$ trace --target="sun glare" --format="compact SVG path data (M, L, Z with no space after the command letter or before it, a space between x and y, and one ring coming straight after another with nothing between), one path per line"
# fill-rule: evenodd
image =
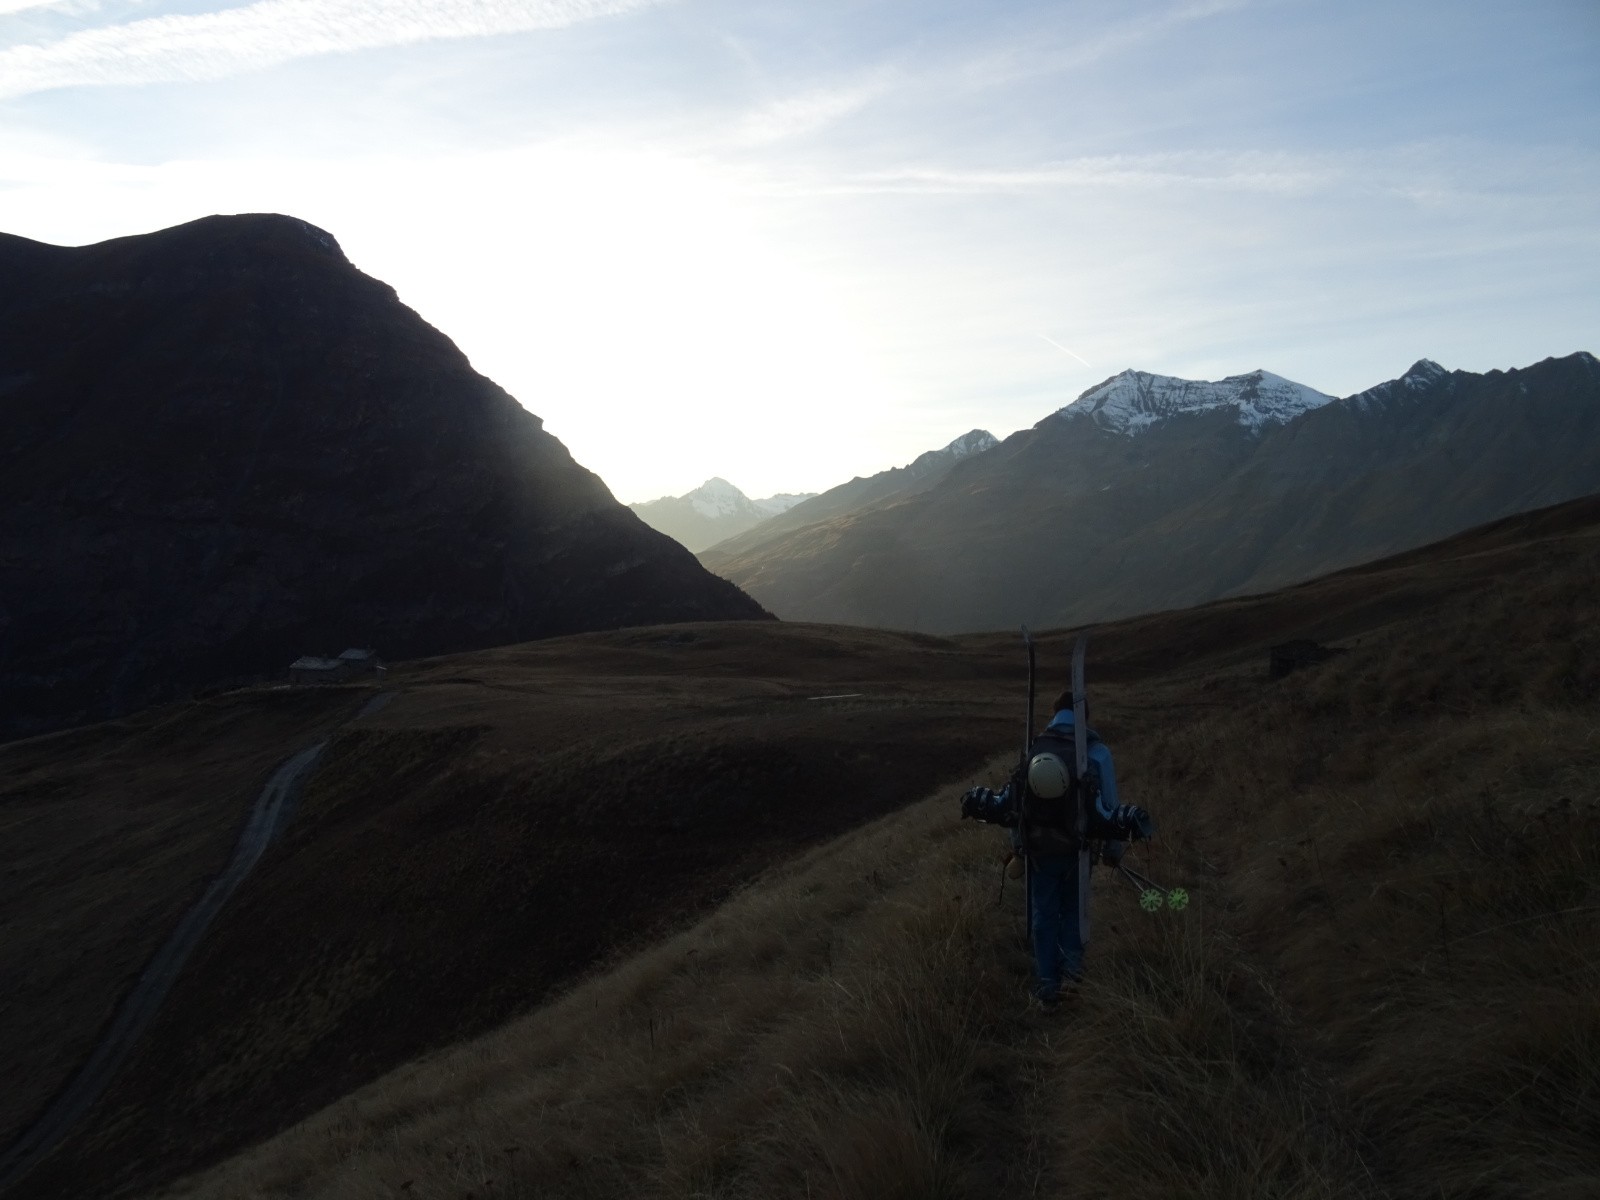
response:
M873 330L840 281L814 262L743 178L698 160L637 145L554 143L502 153L476 153L427 162L381 157L329 161L250 158L137 166L71 161L12 190L7 202L34 236L68 243L159 228L216 212L278 211L301 217L332 232L356 266L395 287L401 299L460 345L476 369L507 388L626 502L686 491L712 475L725 475L754 495L816 486L816 480L875 470L895 454L886 418L900 392L869 351ZM101 232L75 239L67 231L92 208Z
M792 487L814 474L816 454L837 453L841 429L861 427L863 405L886 394L841 298L821 275L783 250L732 180L691 161L634 150L555 147L457 164L415 189L403 207L431 209L445 236L404 247L404 262L378 263L402 243L403 230L368 228L360 239L361 265L396 284L407 301L426 297L423 315L445 331L472 331L459 341L476 366L545 418L548 428L628 501L689 489L713 473L734 476L754 445L762 455L739 485L757 492Z

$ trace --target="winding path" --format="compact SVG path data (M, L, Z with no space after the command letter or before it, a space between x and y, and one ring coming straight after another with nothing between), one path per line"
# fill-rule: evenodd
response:
M141 1035L148 1029L176 978L214 919L286 824L298 792L328 744L326 739L295 753L275 770L255 803L228 864L181 919L171 936L154 954L85 1062L31 1126L0 1156L0 1192L11 1186L55 1149L67 1133L101 1095ZM386 692L372 697L354 719L359 719L384 707L395 693Z

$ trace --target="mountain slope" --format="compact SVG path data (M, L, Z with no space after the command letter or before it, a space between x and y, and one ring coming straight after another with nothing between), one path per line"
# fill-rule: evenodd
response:
M0 640L0 739L121 713L198 686L280 674L296 656L363 645L396 659L580 630L660 621L763 617L760 607L636 519L527 412L382 285L353 268L328 234L286 216L213 217L156 233L70 249L0 235Z
M1582 353L1513 371L1475 375L1421 362L1402 378L1338 402L1260 373L1232 378L1232 402L1174 380L1152 390L1149 377L1127 372L983 455L956 465L932 488L889 504L864 504L733 553L710 553L702 559L784 617L939 631L1074 623L1185 605L1287 583L1441 538L1479 522L1600 490L1600 362Z
M804 501L750 531L729 538L701 553L701 561L711 570L720 571L720 565L762 545L779 540L785 534L868 505L886 503L924 491L940 482L959 462L993 448L998 442L988 431L975 429L958 437L941 449L925 452L909 464L850 481Z
M663 497L654 501L629 506L649 526L674 539L691 551L696 552L751 528L809 498L808 494L781 494L754 501L725 479L715 477L682 497Z
M610 954L713 904L768 865L912 800L944 778L984 763L1012 725L1014 650L967 652L925 637L758 622L705 623L583 634L393 666L383 686L400 693L385 709L335 732L286 829L208 932L153 1025L102 1099L58 1152L23 1180L16 1197L111 1195L121 1183L148 1186L265 1136L391 1067L526 1011ZM171 922L227 859L235 829L273 765L322 737L371 690L252 688L0 747L0 978L16 981L1 1000L0 1061L20 1064L28 1078L0 1103L0 1150L68 1075Z
M1128 858L1162 885L1187 888L1189 907L1145 912L1127 880L1096 869L1087 978L1069 1010L1044 1015L1028 1007L1019 886L996 889L1002 834L956 819L956 798L970 782L997 783L1014 763L1014 735L990 768L766 873L702 921L613 965L487 1036L412 1063L167 1194L221 1200L381 1194L619 1196L1293 1196L1328 1200L1591 1196L1600 1177L1600 1039L1596 1039L1600 902L1600 498L1501 522L1426 549L1281 591L1097 628L1090 643L1089 686L1129 801L1154 810L1160 835ZM1341 641L1342 655L1279 681L1265 677L1265 643L1282 635ZM960 654L1004 650L1016 713L1020 647L1015 633L955 639ZM1039 639L1046 679L1060 679L1072 639L1058 632Z

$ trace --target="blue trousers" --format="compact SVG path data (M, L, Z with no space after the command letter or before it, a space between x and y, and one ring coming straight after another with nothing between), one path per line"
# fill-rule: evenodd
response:
M1052 1000L1058 996L1063 976L1076 980L1082 972L1087 921L1082 920L1087 897L1082 894L1078 855L1030 855L1029 909L1036 974L1036 995L1043 1000Z

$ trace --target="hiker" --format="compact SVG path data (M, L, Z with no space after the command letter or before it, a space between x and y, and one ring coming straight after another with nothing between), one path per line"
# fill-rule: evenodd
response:
M1089 871L1093 860L1118 865L1127 840L1153 838L1153 821L1143 809L1120 804L1110 750L1092 729L1088 730L1088 766L1082 786L1075 778L1073 694L1069 689L1056 699L1054 714L1044 732L1031 741L1025 761L1000 793L981 787L969 790L961 800L962 816L1011 828L1014 850L1027 859L1029 924L1035 961L1035 998L1047 1008L1056 1005L1064 982L1075 985L1082 977L1084 948L1088 938Z

